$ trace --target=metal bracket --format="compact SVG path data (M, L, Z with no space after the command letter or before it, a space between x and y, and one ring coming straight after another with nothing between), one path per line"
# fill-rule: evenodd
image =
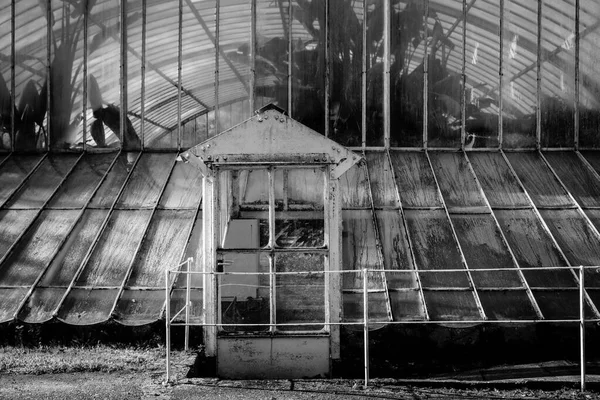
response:
M332 169L330 175L331 179L337 179L353 166L363 160L363 157L359 157L358 155L352 155L352 156L343 160Z
M185 151L187 152L182 153L177 157L177 161L181 161L185 163L189 163L199 169L204 177L209 177L211 174L208 168L201 159L196 156L189 151Z

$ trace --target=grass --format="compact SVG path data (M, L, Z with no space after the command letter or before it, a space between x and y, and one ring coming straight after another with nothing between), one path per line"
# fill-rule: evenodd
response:
M87 347L73 347L43 346L31 348L4 346L0 347L0 374L45 374L79 372L152 371L161 371L165 369L165 351L163 347L153 348L114 347L102 345Z

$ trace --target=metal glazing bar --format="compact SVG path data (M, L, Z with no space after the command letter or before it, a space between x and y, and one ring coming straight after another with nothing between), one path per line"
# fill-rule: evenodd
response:
M182 135L181 117L182 111L182 101L181 97L182 83L182 71L183 33L182 31L183 27L183 0L179 0L178 8L178 62L177 67L178 73L177 84L178 82L177 95L177 147L178 151L181 151Z
M367 388L369 381L369 343L368 302L368 285L367 268L363 268L363 339L364 361L364 387Z
M250 41L251 39L250 54L251 57L250 62L250 70L248 98L249 98L249 113L248 117L251 117L255 109L255 99L256 73L256 55L258 50L257 35L257 0L251 0L251 30Z
M52 98L51 94L53 89L51 80L52 48L53 36L52 25L50 21L54 20L52 8L51 4L51 0L46 0L46 69L46 83L47 87L46 100L47 100L46 111L47 128L44 134L44 147L46 151L49 151L50 147L49 141L52 121L51 111L52 107ZM17 60L13 60L14 63ZM37 149L37 142L36 147Z
M57 317L59 311L68 295L76 283L88 262L100 239L106 228L114 210L114 208L122 194L138 162L141 157L141 153L139 153L129 171L126 178L121 186L117 195L111 205L109 211L103 221L95 236L91 246L87 251L82 261L61 298L52 312L52 317Z
M168 131L170 132L170 131L175 128L170 128L141 115L136 113L132 111L128 111L126 115L132 116L141 120L141 126L145 126L144 122L147 122L153 125Z
M460 98L461 117L460 138L460 147L463 151L465 147L466 137L465 127L466 123L466 83L467 79L466 70L466 49L467 39L466 41L467 33L467 9L466 0L462 0L462 59L461 74L462 84Z
M384 147L389 149L390 143L390 136L391 116L390 103L391 99L390 94L390 53L391 41L390 37L391 31L391 17L392 11L391 0L384 0L383 5L384 18L383 23L383 33L384 37L383 50L383 66L384 70L383 83L383 106L384 128Z
M433 175L439 199L442 203L446 216L447 220L451 227L452 235L460 255L461 260L465 269L469 283L469 286L473 289L473 294L479 313L483 320L487 320L488 319L486 315L479 296L477 288L475 284L469 267L465 257L455 229L452 221L444 198L441 191L435 170L433 167L427 149L425 155L427 159L429 167Z
M127 28L127 5L126 1L120 1L120 19L121 27L123 27L120 32L121 33L120 40L120 101L121 105L120 110L120 131L118 135L120 134L121 144L121 148L128 148L130 143L126 143L126 138L125 131L127 128L126 124L127 114L127 34L126 36Z
M141 77L140 100L140 123L141 149L144 150L145 146L145 124L146 120L145 113L145 100L146 84L145 80L146 76L146 49L147 27L147 0L142 0L142 42L141 53Z
M128 266L124 277L119 287L118 293L113 303L110 314L113 315L120 299L131 276L136 259L141 250L143 242L146 240L152 221L156 213L158 206L170 179L173 173L173 171L177 162L174 156L170 167L168 176L163 183L160 192L159 198L154 206L150 216L149 216L143 231L142 238L133 253L134 254Z
M83 89L82 98L82 131L83 151L87 151L87 113L88 93L87 95L88 87L88 55L89 15L89 9L88 2L86 1L81 5L83 8L83 71L82 85Z
M503 100L504 70L504 66L503 62L504 56L504 33L505 13L504 15L505 7L505 0L500 0L499 42L500 47L499 50L499 87L500 89L498 95L498 123L497 127L498 131L498 148L502 150L503 144Z
M513 176L525 194L532 209L543 229L550 239L553 245L559 253L561 258L567 266L571 267L572 265L567 258L565 254L547 225L540 213L538 208L535 204L510 162L503 151L500 151ZM600 315L596 307L587 294L585 295L591 308L596 316ZM578 277L573 268L569 269L572 273L575 282L578 282ZM541 155L541 151L537 153ZM543 158L547 165L547 161Z
M332 207L336 207L333 203L332 195L330 195L331 185L331 180L328 168L322 169L323 183L323 202L324 207L323 211L324 233L324 247L331 249L330 245L332 236L330 229L334 226L331 224L333 216ZM324 289L325 297L324 301L325 307L325 322L328 324L331 322L330 295L331 295L330 278L331 278L329 273L324 273ZM328 252L325 256L325 264L323 267L323 272L328 272L335 268L329 263L333 260ZM329 330L329 324L325 327Z
M170 382L170 349L171 341L170 334L171 328L170 305L169 277L169 271L168 268L165 272L165 302L166 306L165 319L166 327L165 336L166 346L165 344L166 358L166 382Z
M383 253L383 247L381 241L381 235L379 230L379 226L375 210L372 192L372 188L368 166L365 161L365 171L368 187L368 195L373 226L375 237L376 248L378 263L381 267L382 270L385 269L385 263ZM386 274L382 272L381 275L386 301L386 308L389 321L393 320L393 316ZM364 152L363 153L363 158L366 158Z
M403 205L400 195L400 190L396 179L396 175L392 163L389 148L386 152L388 165L392 175L392 179L394 183L394 191L398 208L401 218L409 248L410 256L414 270L414 274L417 281L419 293L419 298L423 308L426 320L430 320L428 309L425 300L417 262L411 236L409 232Z
M428 147L428 50L428 46L426 40L424 43L424 55L423 66L424 70L423 81L423 148L426 150ZM424 32L428 32L428 22L429 4L429 0L425 0L424 3L424 27L423 25Z
M575 0L575 75L575 79L574 120L574 146L575 150L579 150L580 124L579 117L580 119L580 73L580 0Z
M269 238L267 247L272 250L275 246L275 170L272 168L268 168L268 187L269 209ZM268 255L269 263L269 279L270 283L269 287L270 323L274 324L276 320L275 309L276 311L276 278L275 276L276 262L274 253ZM269 331L273 332L276 330L276 326L271 326Z
M187 267L186 272L187 270L188 274L186 274L186 288L185 323L185 335L184 348L187 352L189 349L189 339L190 317L191 299L190 301L191 295L191 275L189 272L191 271L190 265L193 260L192 258L188 258L186 263Z
M293 50L293 11L292 0L288 0L288 24L287 29L289 33L288 40L288 62L287 89L288 97L287 101L288 115L291 118L293 118L292 84L293 58L292 60Z
M324 17L325 26L320 28L320 35L323 35L325 68L324 87L324 103L325 107L324 112L324 133L325 137L329 137L329 120L330 100L331 96L330 91L331 67L330 56L329 52L330 48L329 17L329 1L326 1L324 6L325 19Z
M581 392L584 392L586 388L586 369L585 346L585 303L584 296L585 290L584 270L583 266L580 266L579 271L579 310L580 322L579 326L580 330L580 386Z
M479 193L485 201L486 207L490 212L496 227L500 233L503 242L508 250L514 266L516 266L518 275L525 288L529 299L538 318L544 319L543 314L534 296L530 286L525 277L517 259L512 249L509 244L507 239L496 217L496 213L492 208L487 197L484 192L479 180L471 163L466 152L464 154L468 166L478 188Z
M33 292L52 264L73 232L73 230L81 220L89 203L90 203L95 194L105 180L109 172L119 157L120 151L112 161L109 167L94 189L92 194L81 209L79 214L72 225L69 229L69 234L65 236L45 267L38 276L32 285L30 289L17 308L15 312L14 317L16 318L29 299ZM75 166L76 166L82 158L81 156ZM46 204L47 205L52 198L52 196ZM81 155L85 154L85 152Z
M536 78L537 76L536 85L536 148L538 151L541 147L541 82L542 50L541 40L542 30L542 4L544 0L538 0L537 31L537 49L536 72Z
M466 15L466 14L461 12L461 13L460 17L456 18L454 22L450 28L446 31L445 37L447 40L461 22L463 22ZM467 15L468 13L473 6L474 4L477 0L471 0L471 1L467 6L466 11ZM432 54L436 54L437 51L442 44L438 44L434 48L433 47ZM444 14L448 15L452 14L446 13ZM439 42L442 43L444 42Z
M367 126L366 128L367 98L367 52L368 48L367 43L367 22L368 6L367 1L363 1L362 45L362 58L361 63L362 67L361 76L361 146L364 150L366 146L366 134Z
M11 93L10 106L11 124L10 128L11 152L15 152L15 144L16 136L15 121L16 115L15 110L16 102L15 85L16 75L15 71L16 57L15 41L16 31L16 18L15 16L16 0L11 0L11 58L10 62L11 74Z
M213 41L215 48L215 94L214 92L215 98L214 108L215 114L215 133L218 134L220 133L219 121L220 117L219 115L220 111L219 94L219 64L220 42L219 40L220 36L220 0L216 0L215 11L215 37ZM210 30L205 29L206 33Z

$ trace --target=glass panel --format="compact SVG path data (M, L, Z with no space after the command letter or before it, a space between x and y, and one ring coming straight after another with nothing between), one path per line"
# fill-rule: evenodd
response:
M386 206L395 207L399 206L398 195L393 178L390 164L386 153L372 152L367 152L366 155L367 166L369 175L370 187L372 193L374 206L377 207L384 207Z
M444 211L428 211L406 210L407 225L411 239L418 270L425 270L463 269L464 267L458 247L452 233L451 226ZM423 287L443 287L460 288L469 287L469 282L467 274L462 272L425 272L419 271Z
M52 29L53 33L51 41L52 60L50 70L51 85L50 102L50 115L51 119L49 137L50 147L60 149L78 147L82 147L82 129L81 124L84 100L82 94L83 68L84 15L81 11L82 5L74 5L63 2L52 2L52 14L54 18Z
M27 228L37 215L37 210L0 210L0 259L4 257L9 249L17 239Z
M466 68L465 128L466 136L465 148L497 147L499 143L498 138L498 129L500 73L500 3L496 1L486 1L482 2L468 3L472 7L468 10L466 35L467 39L467 48L465 64Z
M569 270L526 270L531 267L561 267L566 265L566 261L562 257L532 210L497 210L496 216L508 242L521 268L526 279L531 287L571 287L575 285L573 276Z
M531 319L538 319L532 303L527 294L524 290L512 291L477 291L487 317L491 320Z
M128 280L126 286L155 287L164 287L164 270L176 268L180 260L194 220L195 210L183 211L157 210L154 215L149 228L142 242L140 250L134 261L131 275Z
M368 181L366 167L359 165L355 165L351 168L339 178L342 208L344 209L351 208L364 208L372 206L369 196L369 183Z
M120 208L139 208L154 207L158 201L162 190L173 166L175 155L170 153L145 153L141 157L130 177L115 207Z
M268 324L270 320L270 291L269 260L266 254L247 254L228 252L223 252L218 255L219 265L224 273L233 273L238 272L243 274L220 275L218 280L221 315L221 324L235 324L231 326L223 326L222 330L230 332L237 331L269 331L269 326L255 326L251 324Z
M447 207L449 208L472 207L487 207L481 192L468 165L463 153L447 153L433 152L429 153L432 166Z
M122 186L135 162L140 153L120 153L115 163L100 187L95 194L88 205L91 208L110 208L121 190Z
M42 323L50 321L53 317L53 313L56 309L66 290L65 288L46 288L36 287L28 300L18 314L18 319L27 323Z
M542 147L565 147L574 145L574 122L575 86L575 0L560 1L560 5L555 1L543 0L542 9L542 26L541 43L543 55L541 69L541 140Z
M428 147L460 147L462 90L463 84L461 76L464 61L463 56L463 30L461 22L450 33L450 29L455 21L462 18L462 0L451 0L438 5L431 1L428 8L429 14L427 20L428 31L427 36L431 36L429 45L428 66ZM468 37L467 50L472 45Z
M363 45L362 34L364 22L364 0L358 0L350 2L345 0L334 0L329 2L329 23L328 27L330 79L329 88L329 137L341 144L347 146L360 146L362 142L362 105L361 98L362 84ZM383 146L383 135L376 137L371 134L367 144Z
M47 100L46 70L47 64L47 47L53 43L48 43L47 24L47 3L34 0L22 0L15 3L15 55L15 107L15 150L33 150L46 148L47 142L47 125L46 118L48 101ZM54 16L51 16L53 24L55 21Z
M58 319L66 323L73 325L91 325L107 321L110 317L114 302L119 294L119 290L115 289L88 289L72 288L61 307L58 313Z
M276 322L280 324L301 323L316 323L315 325L301 326L278 326L277 329L285 331L290 330L322 330L325 319L325 281L324 274L317 273L324 271L325 256L318 254L278 253L275 259L276 272L291 273L299 273L299 274L277 275L275 284L276 302ZM303 272L310 272L307 274L301 274Z
M66 211L52 210L50 211L43 211L32 226L0 268L0 286L12 285L17 286L24 286L33 284L38 277L48 265L74 224L79 214L77 210Z
M520 207L529 206L529 202L525 193L512 173L500 153L488 153L470 152L468 156L481 186L492 208L497 207Z
M308 2L294 0L292 4L292 20L291 39L293 44L292 63L292 109L289 116L319 133L324 133L325 113L325 45L325 1L319 1Z
M94 242L94 240L99 233L102 224L108 214L108 210L86 210L81 218L78 222L58 253L46 271L39 284L41 286L68 286L73 279L77 271Z
M121 38L120 21L120 2L102 1L88 7L90 14L88 32L88 102L87 115L88 131L93 141L88 144L98 147L120 147L122 140L122 135L120 127L120 116L121 112L120 105L121 50L120 45Z
M289 53L288 49L290 37L289 32L289 1L285 0L274 2L270 0L256 0L256 33L258 42L256 46L255 79L255 109L258 109L270 103L274 103L284 110L288 110L288 77Z
M343 322L362 322L364 314L363 305L363 294L362 291L360 293L354 292L343 292L342 296L343 308ZM387 310L387 300L385 292L373 292L369 291L368 296L368 317L370 322L374 322L379 321L386 322L389 320ZM358 328L362 330L362 327Z
M536 300L543 314L546 319L566 319L577 320L580 318L579 297L579 290L565 291L559 291L555 290L551 291L538 291L534 290L533 293ZM594 314L586 302L584 313L586 318L595 318Z
M175 208L179 209L186 208L197 208L202 199L202 175L198 169L188 163L180 162L176 162L164 192L160 200L159 207L164 208Z
M393 318L394 321L405 320L422 320L426 318L420 293L417 291L390 291L389 293Z
M191 303L190 312L190 322L200 324L204 322L203 313L203 294L202 290L192 290L190 294ZM182 289L174 289L171 294L171 300L170 304L172 312L182 310L186 303L186 290ZM185 322L185 313L181 313L175 320L177 322Z
M446 290L442 291L424 291L424 295L429 314L430 320L479 320L481 317L476 304L473 291L455 291Z
M47 200L51 197L62 181L76 163L79 156L72 154L64 154L60 155L51 155L47 156L36 170L26 182L20 187L19 191L12 196L10 200L5 206L11 208L41 208Z
M579 121L579 145L586 147L594 147L596 148L600 146L600 137L598 134L600 127L600 33L597 29L597 15L600 15L600 3L591 1L579 3L580 8L579 31L580 42L579 63L580 72Z
M14 321L14 315L21 301L26 295L29 288L0 288L0 323L6 323L4 322Z
M390 48L390 93L391 133L390 142L391 146L410 147L423 147L424 63L424 56L426 43L423 39L425 32L425 1L419 0L406 4L399 2L392 6ZM373 111L366 114L373 119L367 120L368 126L371 120L375 125L379 124L378 131L382 130L382 111L379 105L382 104L383 88L383 21L384 15L382 2L376 2L368 18L368 34L367 43L370 47L369 55L372 66L369 70L368 81L368 106L374 107Z
M147 74L146 87L145 110L148 120L155 122L156 126L146 125L144 143L147 148L177 148L177 131L178 65L179 0L165 0L148 8L147 19L146 58L146 68Z
M563 207L573 205L567 194L551 171L542 159L537 153L506 153L508 159L525 188L528 192L537 207L554 206L558 206Z
M404 207L441 207L442 205L436 182L426 156L422 153L394 152L390 152L391 159L395 174L397 185L402 202Z
M128 50L127 57L127 69L126 73L127 83L127 98L128 128L135 132L135 138L141 139L142 135L142 131L141 127L143 122L140 118L134 117L131 115L141 116L141 93L142 80L141 75L142 65L141 61L142 45L142 11L142 0L131 0L126 3L126 8L127 46ZM127 143L127 148L141 149L141 140L134 140L134 143ZM153 7L147 7L148 10Z
M546 152L544 155L560 179L579 204L584 208L600 206L600 182L596 176L580 159L575 152Z
M516 268L506 244L501 236L501 232L490 215L450 215L453 224L468 266L471 271L472 278L477 288L488 287L523 287L517 271L490 271L476 272L477 269L506 268Z
M194 113L205 112L214 105L215 99L214 86L215 78L214 74L215 68L215 48L213 43L215 32L215 10L216 0L211 1L191 2L183 2L183 10L182 43L183 47L182 76L182 87L194 98L193 107ZM192 120L195 124L195 129L187 129L183 131L182 148L189 148L208 138L207 114L205 114Z
M565 256L573 266L596 266L600 265L600 254L598 250L600 247L600 238L593 232L593 228L578 211L573 210L540 210L541 215L563 252ZM586 286L600 286L600 278L595 271L586 271L586 277L585 282Z
M390 272L385 272L387 284L390 289L399 288L417 288L418 284L412 257L405 228L400 212L395 210L388 211L380 210L375 211L379 230L383 255L384 269L389 270L408 270L414 272L404 272L400 273Z
M324 244L324 224L323 215L318 219L288 219L282 216L283 219L276 219L275 224L275 242L276 246L284 248L301 247L322 247Z
M504 0L503 62L503 86L502 91L503 107L502 111L503 121L503 147L510 148L534 148L536 143L537 71L537 34L538 30L537 17L538 2L524 2L520 0Z
M12 92L11 88L12 84L11 71L12 59L11 22L11 10L12 6L10 2L4 2L0 7L0 35L3 39L0 45L0 53L3 57L2 65L0 65L0 151L11 149L12 143L11 131L12 121L11 110Z
M220 54L218 64L218 76L219 82L218 100L220 105L218 125L220 132L224 131L250 117L251 112L248 101L251 60L252 52L249 48L253 46L251 40L252 36L251 31L251 2L237 2L236 4L220 3L219 24L219 38Z
M86 153L66 180L58 189L47 206L50 208L79 208L84 207L94 192L96 188L108 170L116 155L115 153L103 154L96 154Z
M139 210L133 211L115 210L94 249L81 275L77 281L77 286L118 286L122 284L135 255L136 250L141 241L147 224L152 212L151 210Z
M26 155L16 156L12 155L2 166L0 169L0 205L2 205L19 186L25 178L33 169L38 163L42 156L40 155L24 156Z
M276 172L275 180L282 178L283 182L275 182L276 192L276 203L280 200L284 200L284 210L286 196L289 209L295 209L324 210L324 171L320 169L283 169L281 176ZM280 195L278 189L282 186ZM283 191L284 186L288 192Z
M181 263L192 256L193 260L191 266L192 270L199 271L203 271L203 260L202 237L202 213L199 213L191 232L190 238L185 238L187 241L185 252L181 260ZM195 289L202 289L203 285L203 276L199 274L191 274L191 287ZM178 274L175 287L183 288L186 287L186 274ZM182 266L182 271L186 266Z
M165 304L165 295L164 290L133 290L125 289L118 302L114 312L114 318L120 323L129 326L138 326L150 324L157 321L160 317L162 311ZM177 309L171 309L171 315L182 309L183 304ZM192 308L195 308L197 303L192 302Z

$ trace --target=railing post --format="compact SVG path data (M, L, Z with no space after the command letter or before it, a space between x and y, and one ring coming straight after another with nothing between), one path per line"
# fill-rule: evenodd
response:
M169 276L169 271L170 270L166 269L165 274L165 310L166 330L165 334L166 340L166 347L165 345L166 353L166 382L168 383L170 380L170 318L171 320L170 313Z
M579 280L580 282L579 289L580 327L580 370L581 392L585 391L586 384L585 357L585 329L584 300L584 291L585 287L584 278L584 268L582 264L579 269Z
M368 318L368 289L367 268L363 268L363 314L364 346L364 387L367 388L369 381L369 341Z
M190 265L194 258L189 257L186 261L187 266L186 281L186 288L185 323L185 336L184 341L185 339L184 347L185 351L189 351L189 328L190 310L191 304L190 297L191 287L191 282Z

